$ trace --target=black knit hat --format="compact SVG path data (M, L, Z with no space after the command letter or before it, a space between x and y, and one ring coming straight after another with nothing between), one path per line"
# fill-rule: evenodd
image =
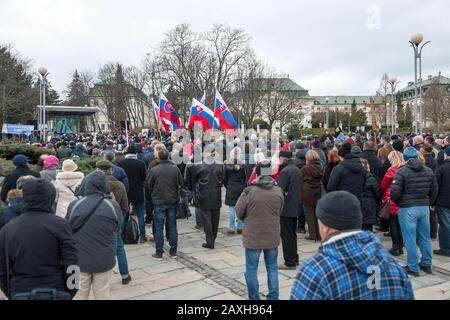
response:
M292 151L281 150L279 153L279 157L284 158L290 159L294 156L293 155Z
M360 203L357 197L346 191L335 191L337 192L332 192L324 196L318 203L316 209L316 217L326 226L335 229L339 231L361 229L362 223L362 215Z
M394 141L392 145L393 149L399 152L403 152L404 143L403 140L399 139L398 139Z
M339 156L344 157L352 152L352 145L349 143L347 142L343 144L339 150L338 153Z

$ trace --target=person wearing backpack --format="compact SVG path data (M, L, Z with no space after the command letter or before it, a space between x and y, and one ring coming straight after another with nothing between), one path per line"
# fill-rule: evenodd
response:
M129 214L129 210L127 193L124 185L118 180L113 176L113 164L109 161L105 160L101 160L96 163L96 167L104 173L106 178L106 194L111 195L112 199L120 205L124 219ZM116 252L119 269L119 272L122 278L122 284L125 285L131 281L131 277L129 273L127 258L126 253L124 246L124 242L122 236L124 225L122 225L120 233L117 238L117 252Z
M77 196L82 197L72 202L69 206L66 218L72 228L77 248L79 252L79 266L81 271L80 280L80 288L75 299L80 300L87 300L92 287L95 300L105 300L109 299L112 270L115 265L116 261L117 240L124 220L120 206L116 202L105 196L107 190L106 183L106 177L104 173L100 171L95 171L87 176L86 176L77 192Z

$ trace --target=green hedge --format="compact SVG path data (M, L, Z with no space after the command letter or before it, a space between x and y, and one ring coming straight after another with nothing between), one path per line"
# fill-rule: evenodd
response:
M4 158L10 161L15 155L19 154L23 154L29 158L30 163L36 164L40 156L44 154L48 154L49 152L35 146L24 144L10 144L6 145L0 145L0 158Z

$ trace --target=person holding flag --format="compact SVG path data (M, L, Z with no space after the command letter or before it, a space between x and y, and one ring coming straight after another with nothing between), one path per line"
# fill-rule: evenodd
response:
M213 129L218 127L215 119L213 111L211 110L202 103L195 99L192 100L191 112L187 129L190 130L194 127L195 124L200 123L203 127L204 130L208 130ZM204 97L201 99L204 100Z
M238 129L238 125L233 116L231 112L219 92L216 89L215 107L214 112L214 116L218 122L219 128L225 131L230 130L236 131Z
M167 99L162 91L160 93L159 111L160 119L164 128L166 132L173 131L177 130L181 128L181 122L180 118L178 114L174 108Z

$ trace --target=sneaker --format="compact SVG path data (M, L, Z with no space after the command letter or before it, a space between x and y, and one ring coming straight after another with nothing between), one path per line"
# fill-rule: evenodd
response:
M177 254L175 253L170 253L170 257L173 259L177 259Z
M280 270L295 270L298 268L295 266L288 266L284 263L278 266L279 271Z
M234 230L227 230L226 233L230 235L235 235L236 234Z
M163 259L162 255L159 255L155 253L156 254L152 254L152 258L157 259L155 260L163 261Z
M391 233L389 232L382 234L386 237L391 237Z
M214 246L211 246L206 243L205 243L201 245L203 246L201 247L209 249L214 249Z
M449 255L445 253L441 250L440 249L438 250L434 250L433 253L437 255L446 257L450 257L450 255Z
M199 225L196 225L194 228L198 230L203 230L204 227Z
M401 255L400 250L396 249L392 248L394 249L389 250L389 253L393 256L397 257Z
M129 284L130 283L132 279L130 275L128 275L128 277L124 279L122 279L122 284L125 285Z
M147 241L147 239L145 235L141 235L140 238L140 243L146 243Z
M429 274L433 274L432 271L431 265L430 267L426 267L419 265L420 269L426 273Z
M403 268L407 274L408 274L415 277L419 277L420 275L420 273L412 271L408 266L404 266Z
M155 240L153 235L149 235L148 237L147 235L147 240L151 242L154 242Z

